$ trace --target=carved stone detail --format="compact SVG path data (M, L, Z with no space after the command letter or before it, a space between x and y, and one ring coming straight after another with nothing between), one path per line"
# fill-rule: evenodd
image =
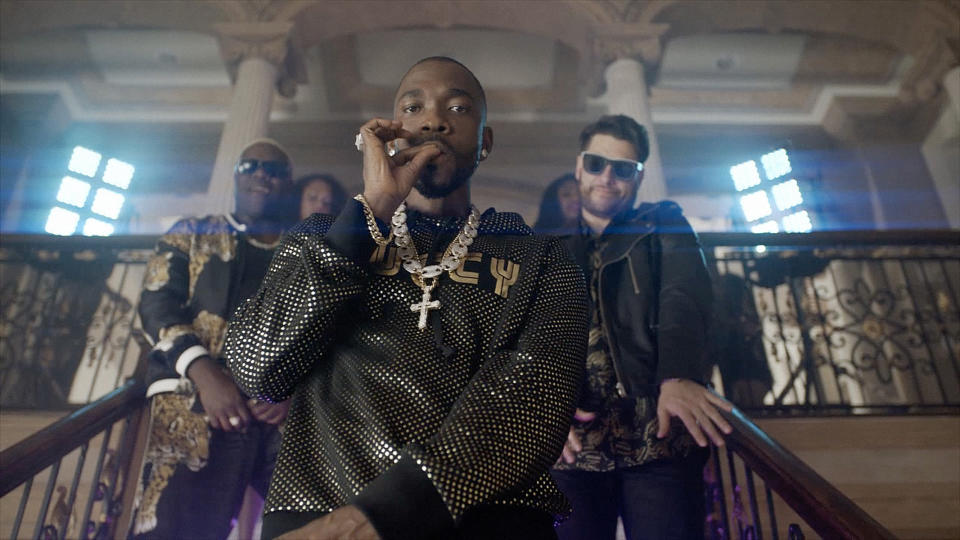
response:
M236 81L239 65L244 59L254 57L266 60L278 68L277 90L284 97L293 97L297 88L296 84L306 82L305 69L302 65L302 57L292 46L291 33L295 24L287 21L274 21L276 22L231 23L219 23L213 26L220 36L221 52L232 80Z
M606 64L621 58L633 58L642 60L647 65L658 62L662 53L661 37L669 28L668 24L601 23L593 26L593 32L592 45L594 57Z

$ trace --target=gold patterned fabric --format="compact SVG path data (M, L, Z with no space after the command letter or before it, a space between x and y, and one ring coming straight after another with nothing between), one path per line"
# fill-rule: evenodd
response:
M145 454L144 469L149 472L143 479L135 533L163 537L171 516L158 516L161 497L169 489L179 463L194 472L206 468L209 460L236 460L230 455L224 456L223 444L218 455L210 455L210 448L217 450L194 384L176 371L178 361L185 351L198 349L222 364L221 352L231 308L245 298L235 298L244 279L259 281L263 274L263 266L258 272L248 268L252 259L270 255L258 255L259 249L246 242L247 234L237 230L226 216L205 216L179 220L158 242L155 253L148 263L139 309L142 326L156 344L149 356L146 377L152 410L150 434ZM189 498L192 494L176 493L171 496ZM225 494L220 506L229 505Z
M581 378L587 331L586 292L582 274L557 239L533 236L518 215L489 211L482 216L478 237L459 268L441 278L433 294L442 306L431 312L427 330L417 329L419 313L410 307L421 300L422 292L400 266L395 247L379 248L369 238L359 203L350 204L333 225L316 214L289 234L279 248L260 292L239 309L230 326L224 352L241 387L257 398L279 401L294 396L265 511L329 511L347 504L358 504L382 534L393 526L418 531L411 538L426 538L443 526L451 527L469 510L480 505L517 505L554 514L566 513L567 504L547 474L565 440ZM411 212L408 221L417 251L435 260L458 231L463 220L434 218Z

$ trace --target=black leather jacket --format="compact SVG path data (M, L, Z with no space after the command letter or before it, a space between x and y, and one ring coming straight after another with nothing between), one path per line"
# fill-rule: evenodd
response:
M686 378L703 383L705 379L707 326L712 300L711 284L699 240L675 202L665 201L655 204L643 204L614 218L603 233L604 246L600 255L599 301L591 304L591 309L599 309L618 381L617 388L621 397L657 395L661 381L672 378ZM589 230L563 238L567 247L582 269L589 284L592 268L588 246ZM580 403L589 410L595 410L596 404Z

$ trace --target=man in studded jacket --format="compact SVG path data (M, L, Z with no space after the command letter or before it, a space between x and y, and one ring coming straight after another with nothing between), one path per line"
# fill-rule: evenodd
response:
M492 149L492 131L486 126L484 92L472 73L453 59L440 57L421 60L406 73L396 93L393 119L373 119L362 126L356 145L363 150L363 196L351 201L334 221L314 215L289 233L277 253L260 292L239 310L227 333L227 359L241 386L253 396L276 402L292 397L293 401L264 515L264 538L479 538L526 539L555 538L553 520L568 507L547 472L564 444L579 387L586 344L586 294L582 276L558 240L533 235L519 216L489 210L481 215L470 204L470 175Z
M702 538L704 525L702 469L709 439L722 446L721 432L731 429L718 412L718 407L730 410L727 402L704 387L706 323L711 312L711 287L698 239L674 202L634 205L649 150L645 129L627 116L606 116L582 130L575 174L581 191L581 230L563 238L587 280L591 301L591 318L584 387L563 453L552 474L573 506L572 517L557 528L561 539L613 540L620 515L628 538Z

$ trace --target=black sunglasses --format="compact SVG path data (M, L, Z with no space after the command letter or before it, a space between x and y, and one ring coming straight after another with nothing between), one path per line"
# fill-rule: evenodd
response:
M239 161L236 167L236 172L239 174L253 175L258 169L262 169L267 176L279 178L284 177L289 175L290 171L289 165L284 161L263 161L255 159L244 159Z
M623 159L609 159L603 156L591 153L583 152L581 153L584 170L592 174L600 174L604 171L608 164L612 166L612 170L616 178L623 180L630 181L635 180L638 173L643 171L643 163L635 161Z

